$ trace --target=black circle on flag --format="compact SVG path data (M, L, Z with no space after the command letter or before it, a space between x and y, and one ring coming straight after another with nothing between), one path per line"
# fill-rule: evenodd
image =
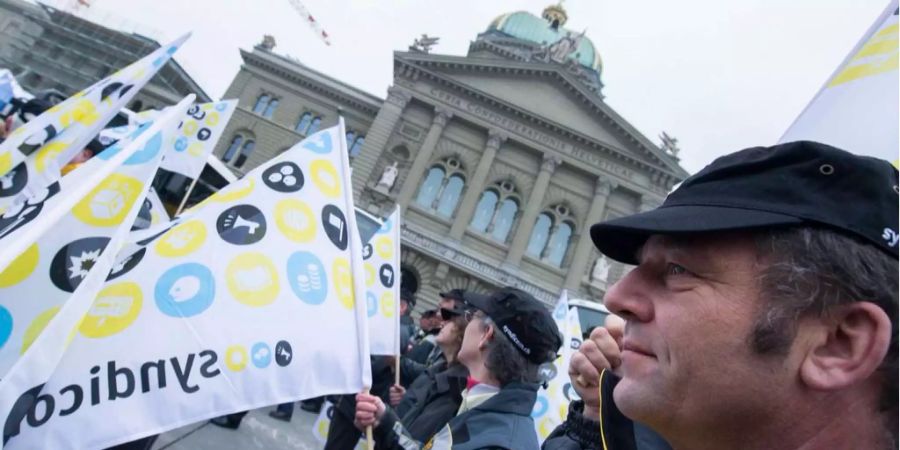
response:
M323 207L321 215L321 222L325 232L330 241L340 250L347 250L349 232L348 234L347 223L344 214L337 206L330 204Z
M216 225L218 233L223 240L232 244L239 245L249 245L258 242L265 236L267 228L264 214L257 207L247 204L241 204L227 209L220 214L217 220Z
M363 260L367 260L372 256L373 252L373 247L371 243L367 243L363 248Z
M107 281L117 278L129 272L141 262L146 252L146 247L144 247L128 256L124 259L115 263L112 268L106 280Z
M282 341L277 342L275 349L275 358L276 362L279 366L284 367L288 365L292 360L293 354L291 344L284 340L280 340Z
M57 182L42 190L39 195L31 198L24 202L13 205L0 217L0 238L2 238L28 223L39 215L43 207L45 201L60 191L59 183Z
M570 348L574 350L578 350L580 347L582 343L580 339L573 337L571 340L570 344Z
M73 241L65 245L56 253L51 262L49 272L50 278L54 285L65 292L73 292L87 276L89 272L97 262L110 239L106 237L89 237Z
M395 280L395 275L393 267L389 264L385 263L379 269L378 275L381 282L383 286L387 288L391 288L394 284Z
M0 177L0 197L10 197L22 191L27 184L28 180L28 170L25 162L24 161Z
M211 135L211 131L209 128L203 127L198 131L197 135L197 139L201 141L205 141L208 140Z
M276 191L286 193L298 192L303 187L305 179L303 174L299 166L292 162L282 162L273 165L264 171L262 175L263 182L270 188Z

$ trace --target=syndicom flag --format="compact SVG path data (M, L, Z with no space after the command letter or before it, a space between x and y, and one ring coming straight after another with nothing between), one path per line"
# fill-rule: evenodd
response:
M127 67L100 81L46 111L12 132L0 145L0 212L25 199L37 195L60 178L60 169L85 147L170 58L191 34L187 34Z
M392 214L364 247L362 252L366 286L366 300L369 328L370 355L400 355L399 328L400 262L400 211L398 206Z
M371 384L365 290L360 240L355 221L343 121L338 126L319 132L210 197L206 203L174 221L170 229L146 242L141 254L122 266L121 272L103 286L51 378L18 378L13 396L0 391L0 411L10 411L3 432L7 448L103 448L219 415L328 394L356 393Z
M899 157L898 150L900 122L900 87L898 43L898 0L892 0L863 37L781 138L779 142L810 140L821 142L858 154L880 158L897 165Z
M125 241L147 193L162 156L162 138L165 126L174 129L178 124L178 106L156 125L139 130L132 136L111 147L87 163L81 177L67 177L61 181L59 192L47 199L47 208L26 204L22 209L20 218L35 213L31 223L23 223L22 232L34 231L17 238L29 241L26 248L0 275L0 393L10 378L15 366L49 324L68 333L88 309L107 276L114 278L125 269L114 265L116 253ZM43 344L41 366L47 375L61 355L65 340L54 345L48 341ZM45 220L44 215L62 209L65 204L73 205L56 221ZM193 99L192 94L178 105L183 112ZM86 195L79 194L75 187L94 186ZM29 229L42 221L51 224L40 229ZM0 245L7 247L7 238L0 240ZM67 314L59 314L65 307Z
M564 290L552 314L560 332L564 337L562 352L553 363L552 368L547 367L545 376L550 379L546 388L540 389L532 413L539 442L544 441L554 429L565 421L567 417L569 402L579 399L573 388L568 376L568 367L573 353L579 349L582 341L582 335L577 308L568 309L568 293Z

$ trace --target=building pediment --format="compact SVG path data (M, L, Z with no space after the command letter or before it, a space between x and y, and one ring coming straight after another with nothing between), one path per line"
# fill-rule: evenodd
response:
M673 156L665 152L639 132L605 103L599 95L589 91L562 67L538 63L479 58L397 52L394 61L400 66L414 67L463 87L481 95L525 111L578 136L595 141L635 160L669 174L680 180L688 175ZM400 71L409 70L396 67Z

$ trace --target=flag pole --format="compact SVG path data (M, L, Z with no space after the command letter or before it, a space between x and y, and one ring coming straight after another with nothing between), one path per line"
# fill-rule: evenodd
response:
M199 179L199 174L192 182L188 188L182 200L173 217L177 217L182 211L185 206L188 199Z

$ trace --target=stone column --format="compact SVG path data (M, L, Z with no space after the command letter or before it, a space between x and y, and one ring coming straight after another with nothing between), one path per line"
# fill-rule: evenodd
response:
M535 185L526 204L524 212L521 217L516 232L509 249L504 265L509 266L518 266L527 247L538 214L543 203L543 199L551 177L557 166L561 163L561 158L545 154L543 160Z
M388 97L377 114L369 130L367 130L364 143L360 153L353 161L353 169L352 180L355 199L359 199L366 182L370 177L389 139L401 117L404 109L413 96L405 90L396 86L391 86L388 90Z
M450 238L459 241L463 235L473 217L480 196L484 189L489 171L500 145L507 139L506 135L492 129L488 133L488 138L482 156L474 173L470 178L463 198L450 232Z
M403 185L397 198L397 202L404 210L408 206L414 195L425 172L434 152L436 145L446 125L452 116L452 112L442 107L436 107L433 121L422 145L417 153L413 163L406 176Z
M594 246L590 234L590 227L602 219L611 190L616 186L607 179L599 178L596 181L594 195L586 217L582 223L581 230L577 242L571 264L568 269L564 286L571 291L577 290L579 288L582 278L590 264L589 258L592 253L591 251Z

